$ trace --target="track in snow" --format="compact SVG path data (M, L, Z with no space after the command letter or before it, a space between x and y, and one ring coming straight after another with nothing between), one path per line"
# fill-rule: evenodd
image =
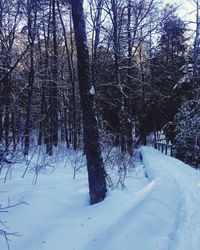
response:
M176 202L180 203L177 215L175 219L175 230L171 236L172 240L169 249L176 250L200 250L200 239L199 235L200 231L200 211L199 207L200 203L200 171L194 169L180 161L172 157L166 156L155 150L150 148L143 148L143 154L147 156L147 160L151 161L151 164L159 165L168 172L177 183L177 187L180 193L179 194Z

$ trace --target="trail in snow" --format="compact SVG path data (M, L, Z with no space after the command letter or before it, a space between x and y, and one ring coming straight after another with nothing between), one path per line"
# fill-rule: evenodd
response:
M178 183L183 199L181 206L181 214L179 223L179 227L177 229L176 236L172 250L200 250L200 239L199 235L200 231L200 208L199 210L200 202L200 172L194 169L189 167L185 164L179 160L168 157L162 157L162 161L163 167L167 167L176 179Z
M174 237L177 225L177 221L176 218L179 214L181 199L179 187L175 179L167 170L168 169L162 167L159 161L154 161L156 152L148 148L143 148L141 151L144 163L149 180L149 181L143 189L135 193L132 199L138 201L137 203L132 205L128 211L124 211L123 215L114 223L100 232L95 236L96 240L87 245L83 250L93 250L91 249L100 250L146 250L168 250L170 247ZM138 200L138 193L143 194L143 199Z
M155 150L150 148L145 148L147 149L143 149L143 153L147 155L148 160L155 165L160 164L164 170L165 168L169 174L175 178L180 193L178 198L177 196L177 203L179 198L180 200L179 214L177 214L176 223L176 231L174 232L173 239L170 249L175 250L200 250L200 239L199 235L200 229L200 211L199 207L200 201L200 171L196 170L185 164L181 161L177 159L170 157L166 156Z

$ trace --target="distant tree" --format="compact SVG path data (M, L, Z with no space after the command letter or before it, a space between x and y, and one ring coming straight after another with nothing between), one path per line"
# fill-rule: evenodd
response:
M135 120L140 118L138 114L144 113L141 108L144 97L142 87L146 84L148 77L143 78L143 82L141 79L144 75L144 71L149 71L144 66L148 60L148 37L151 30L155 29L155 21L153 17L151 20L151 25L149 25L150 16L156 11L154 0L144 1L146 0L134 1L130 0L124 1L114 1L106 1L103 9L107 14L106 19L107 23L102 23L102 46L99 46L97 53L96 68L95 72L97 81L96 85L99 91L98 96L102 102L98 101L100 107L103 119L106 125L105 129L109 128L109 133L111 130L115 138L115 145L120 146L122 152L128 151L131 156L133 153L133 143L132 134ZM100 76L107 80L103 85ZM142 51L142 56L139 56L139 50ZM100 71L101 68L106 69Z
M0 2L0 141L7 149L12 142L15 147L16 143L16 137L15 139L16 131L16 119L17 115L12 106L12 104L15 98L15 86L14 81L13 72L17 67L19 63L26 53L27 49L23 52L21 51L23 47L23 42L20 49L16 49L18 42L18 36L19 28L21 24L22 16L22 12L19 10L24 7L22 1L14 0L15 1L5 0Z
M156 91L152 101L156 103L157 107L160 111L156 119L158 119L161 121L155 121L161 126L173 119L173 118L181 104L181 95L175 93L174 88L183 75L183 71L181 69L185 63L186 42L185 33L186 30L184 22L176 15L175 9L171 6L167 5L165 9L163 22L161 25L161 35L158 46L157 52L152 56L151 65L152 82L152 86Z
M176 116L176 127L175 131L176 135L174 143L175 145L175 153L176 157L193 166L197 168L200 168L200 100L189 100L184 103Z
M193 98L199 98L200 92L200 77L199 79L200 71L200 4L199 0L195 0L193 1L196 8L196 25L194 41L193 56L193 69L192 86L192 90Z
M33 88L35 75L35 71L34 66L35 68L34 57L34 49L36 37L37 14L38 4L36 0L30 1L32 0L28 0L27 3L27 8L28 20L27 24L28 32L28 42L30 45L30 66L28 74L28 98L26 112L26 122L24 136L25 134L24 145L24 154L28 156L29 151L30 143L31 115L31 109L33 94Z
M188 54L186 63L183 67L183 76L178 83L176 88L181 91L185 93L184 103L181 107L175 118L176 126L175 130L176 136L174 141L175 147L175 153L176 157L191 165L196 168L200 168L200 105L199 95L200 91L200 44L200 32L199 34L200 16L199 12L200 10L200 4L199 0L193 0L194 4L196 8L196 26L194 40L194 45L190 50Z

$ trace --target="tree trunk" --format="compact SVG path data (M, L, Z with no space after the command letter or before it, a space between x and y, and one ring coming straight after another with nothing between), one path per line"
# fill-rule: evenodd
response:
M199 54L200 36L200 30L199 32L200 24L200 20L199 14L200 16L199 9L199 0L197 0L196 2L195 0L196 8L196 28L195 32L194 47L194 52L193 61L194 59L193 68L192 86L192 97L193 99L197 99L198 95L197 89L198 89L197 83L198 79L198 70Z
M89 186L90 199L90 203L94 204L101 201L105 198L106 192L106 183L105 179L106 175L103 165L103 161L101 155L101 149L99 140L99 136L97 120L95 113L94 100L94 93L92 84L91 79L91 74L89 62L89 56L87 44L86 31L83 8L83 0L71 1L72 9L72 15L74 27L77 52L78 69L79 87L81 99L81 104L83 115L83 123L84 145L86 154Z
M34 62L34 47L36 32L36 26L37 14L35 7L34 2L29 1L27 2L28 14L28 41L30 45L30 67L29 72L28 91L28 100L26 112L26 120L25 131L24 150L24 155L28 155L29 151L30 143L30 132L31 112L31 108L33 92L33 87L35 75Z
M58 109L58 100L57 102L58 94L57 86L58 76L58 53L57 36L57 32L56 9L56 4L55 0L53 0L52 3L52 19L53 39L53 57L52 74L51 93L52 97L51 102L50 102L52 106L51 109L51 128L52 144L56 147L58 144L58 113L57 115Z
M69 73L69 77L71 82L72 88L72 96L73 114L73 145L75 151L77 148L77 117L76 98L76 88L74 72L73 65L72 65L73 63L70 56L69 46L68 44L66 31L65 27L61 13L61 11L59 5L59 1L57 0L58 13L59 13L60 20L62 25L64 38L66 51L67 53L67 58ZM70 30L71 28L71 23L70 24ZM71 22L71 18L70 17L70 22ZM67 140L67 144L69 143ZM66 130L67 132L67 127Z
M3 136L3 117L1 112L2 112L0 108L0 142L2 142ZM0 96L0 98L1 98L1 97Z
M127 139L127 148L130 155L131 156L133 156L133 140L132 133L133 127L132 122L132 118L131 99L131 91L128 92L126 100L127 116L128 116L127 119L126 123L127 123L126 127ZM127 79L128 87L131 88L131 77L132 55L132 45L131 28L131 0L128 0L128 19L127 28L128 46L128 73Z
M122 154L123 153L125 153L126 149L126 141L125 136L126 138L125 125L125 119L126 121L125 114L124 105L123 88L121 84L120 74L119 69L119 61L120 57L119 56L120 52L119 35L119 25L118 14L117 7L118 9L117 3L119 3L115 0L112 0L112 7L111 7L113 15L113 37L114 51L115 75L115 79L117 91L117 105L116 103L117 110L117 114L119 122L119 135L117 135L117 137L119 136L120 145Z
M95 69L97 57L97 51L99 43L100 37L101 24L102 10L104 2L104 0L99 0L97 3L97 12L95 17L94 24L92 40L92 80L94 84L95 82Z

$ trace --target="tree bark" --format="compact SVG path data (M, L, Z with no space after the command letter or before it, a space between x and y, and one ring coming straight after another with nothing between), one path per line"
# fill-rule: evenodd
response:
M84 17L83 6L83 0L79 0L75 1L71 1L72 9L72 15L74 27L76 44L77 50L78 74L79 82L79 88L81 99L81 103L83 115L83 124L84 144L87 161L88 179L89 183L90 203L94 204L101 201L105 198L106 192L106 184L105 177L106 175L103 164L103 160L101 156L101 149L99 140L99 136L97 120L95 112L94 101L94 95L93 88L91 80L91 74L89 62L89 56L87 44L86 30Z

